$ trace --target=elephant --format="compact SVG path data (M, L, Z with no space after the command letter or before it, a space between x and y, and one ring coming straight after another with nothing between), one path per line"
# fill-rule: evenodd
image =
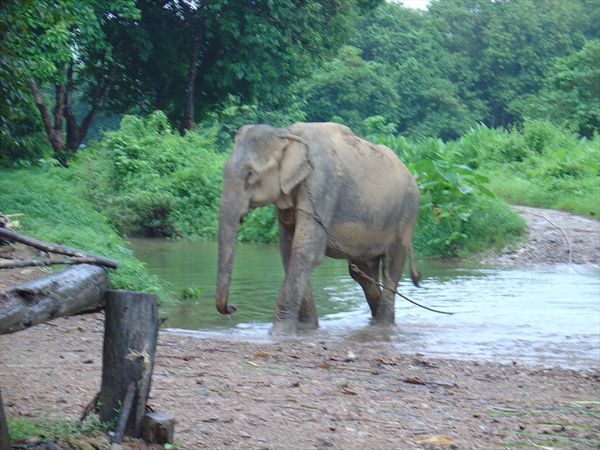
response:
M386 325L394 323L394 309L395 291L403 272L407 254L409 258L411 279L417 287L420 277L413 260L412 238L419 207L419 189L413 176L392 150L385 146L374 144L357 136L346 126L334 123L300 123L284 128L276 128L269 125L245 125L238 130L234 140L234 149L223 170L223 189L220 202L218 244L219 249L216 294L216 308L222 314L232 314L238 308L228 304L233 261L239 223L250 208L274 204L277 212L281 256L285 272L285 279L278 295L271 334L286 334L318 328L318 319L310 282L311 273L325 256L348 260L350 276L362 287L372 315L372 323ZM379 283L381 266L383 284Z

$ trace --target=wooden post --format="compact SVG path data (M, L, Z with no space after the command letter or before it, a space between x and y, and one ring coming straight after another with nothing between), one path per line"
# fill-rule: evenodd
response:
M174 442L174 434L175 418L164 413L158 412L150 412L145 415L142 424L142 439L148 443L155 443L163 445L165 444Z
M146 403L150 389L158 333L157 298L154 294L139 292L108 290L106 294L106 309L101 392L99 398L101 420L108 421L119 415L129 384L135 382L136 392L126 430L127 435L138 437L141 431L141 421L145 414Z
M0 390L0 450L10 450L10 444L8 428L7 422L3 406L1 392Z

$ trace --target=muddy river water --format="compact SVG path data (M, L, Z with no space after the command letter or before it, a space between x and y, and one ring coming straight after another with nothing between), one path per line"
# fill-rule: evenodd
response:
M533 267L492 267L469 263L454 264L419 260L417 266L423 275L422 288L416 288L406 279L401 282L399 291L417 301L434 308L453 312L453 315L442 315L418 308L399 298L396 302L396 326L383 329L369 325L369 310L360 288L349 276L346 263L326 258L312 275L312 285L320 320L320 329L310 339L384 340L393 342L401 351L442 357L489 360L579 368L600 368L600 271L594 267L578 265L553 265ZM277 246L238 244L235 260L230 302L238 307L238 311L228 319L218 314L214 305L217 247L215 242L131 239L135 255L147 263L150 271L168 282L175 296L185 288L198 288L200 297L162 306L161 315L169 317L165 327L176 332L196 334L200 336L250 340L267 340L276 297L284 278Z

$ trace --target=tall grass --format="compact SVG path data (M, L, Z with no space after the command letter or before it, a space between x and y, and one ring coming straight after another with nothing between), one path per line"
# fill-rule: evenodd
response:
M591 139L581 138L571 131L544 120L526 122L521 126L507 131L488 128L482 125L471 130L460 139L448 144L450 148L448 153L454 162L460 160L480 169L489 179L488 185L491 190L511 204L516 204L561 209L581 214L598 217L600 213L600 136L596 134Z

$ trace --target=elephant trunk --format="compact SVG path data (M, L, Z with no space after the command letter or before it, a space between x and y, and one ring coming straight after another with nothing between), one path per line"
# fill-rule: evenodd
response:
M237 235L238 225L242 216L246 213L248 207L241 198L224 191L221 198L219 218L219 230L218 237L219 243L218 266L216 293L216 308L222 314L230 314L236 311L236 307L228 304L232 270Z

